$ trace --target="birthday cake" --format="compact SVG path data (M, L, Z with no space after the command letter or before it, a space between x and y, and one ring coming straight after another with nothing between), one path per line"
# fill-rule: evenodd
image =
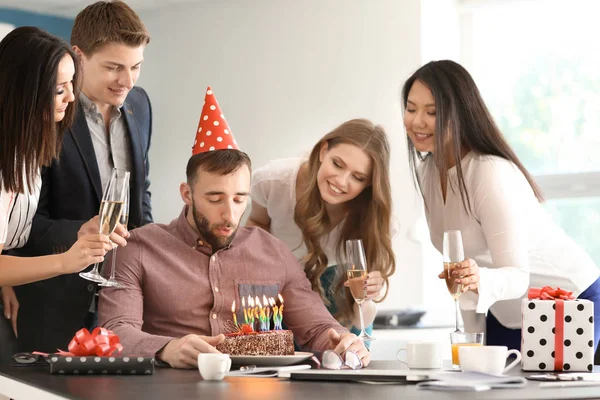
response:
M294 355L294 339L292 331L283 329L282 323L283 319L283 298L279 295L279 305L274 298L267 299L264 295L262 305L257 295L254 299L248 295L248 307L246 307L246 299L242 297L242 304L244 323L239 325L234 301L232 305L233 321L229 321L226 328L231 332L225 334L225 340L220 344L216 346L217 350L224 354L237 355L268 356L275 356ZM273 325L271 330L271 321Z
M251 332L247 333L239 332L225 334L225 341L215 347L223 354L238 355L271 356L294 355L294 344L293 333L288 330L273 330L262 332Z

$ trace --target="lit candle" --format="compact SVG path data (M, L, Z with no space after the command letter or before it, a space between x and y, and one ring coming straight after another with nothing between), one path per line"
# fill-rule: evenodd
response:
M245 303L245 299L246 298L242 297L242 303L244 315L245 324L248 324L248 320Z
M263 295L263 304L265 305L266 313L266 330L268 331L270 328L270 310L269 303L265 295Z
M259 321L259 331L263 331L264 329L264 322L263 320L264 310L260 302L258 297L257 296L255 301L257 306L257 318Z
M277 322L277 312L278 308L274 298L270 297L269 298L269 303L273 309L273 328L274 330L278 330L279 329L279 325Z
M281 322L283 319L283 315L284 301L281 295L282 294L278 294L279 299L281 303L279 310L279 318Z
M255 303L256 307L254 308L254 312L256 319L259 319L259 312L260 302L258 296L256 296L255 299Z
M232 304L232 308L231 308L233 316L234 324L234 325L237 329L238 324L237 321L237 317L235 311L235 299Z
M254 331L254 318L255 320L254 311L254 300L249 296L248 304L249 304L248 314L249 324L252 328Z
M267 325L267 318L264 310L268 308L261 308L261 313L260 317L261 325L261 329L262 331L266 331L268 330Z

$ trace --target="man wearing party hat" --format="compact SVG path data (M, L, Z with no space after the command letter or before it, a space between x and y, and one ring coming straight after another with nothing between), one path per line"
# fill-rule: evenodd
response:
M285 244L260 228L238 226L246 207L250 190L251 164L249 157L239 149L211 88L209 86L194 141L192 155L187 164L187 182L180 184L180 193L185 205L180 215L168 225L152 224L133 230L127 245L117 256L116 279L126 288L122 289L105 288L101 293L99 308L99 323L119 335L125 354L156 355L158 360L177 368L192 368L197 366L197 354L204 352L219 352L214 348L224 340L223 334L231 331L233 302L241 305L240 296L275 297L280 293L285 301L284 323L294 334L295 341L305 351L320 351L332 349L341 354L347 350L355 351L366 365L370 362L369 353L362 341L338 324L325 307L319 296L314 292L301 266Z

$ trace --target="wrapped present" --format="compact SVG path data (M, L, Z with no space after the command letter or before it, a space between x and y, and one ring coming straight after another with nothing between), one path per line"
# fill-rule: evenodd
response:
M528 294L528 298L522 300L522 336L521 349L523 371L592 371L594 355L594 304L587 300L579 300L574 298L571 292L557 288L545 287L543 288L531 288Z
M54 354L48 354L36 352L32 354L43 355L50 365L50 374L73 375L93 375L97 374L114 375L148 375L154 373L155 357L131 356L120 356L123 349L118 336L108 329L97 327L91 333L85 328L78 331L70 342L68 348L68 352L60 350Z
M51 374L66 375L151 375L154 371L155 361L154 357L130 356L68 356L50 355L49 360Z
M113 332L104 328L97 327L91 333L85 328L78 330L68 345L69 352L59 350L58 354L66 356L89 356L94 355L101 356L118 355L122 352L123 347L120 343L119 337Z

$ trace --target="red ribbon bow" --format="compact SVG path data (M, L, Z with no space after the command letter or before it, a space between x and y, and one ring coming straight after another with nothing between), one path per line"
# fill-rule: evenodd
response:
M58 354L64 356L91 356L95 355L100 356L117 356L122 352L123 347L120 343L119 337L113 332L104 328L97 327L91 333L85 328L78 331L68 345L69 352L66 352L59 349Z
M546 300L558 300L556 299L565 300L575 300L575 298L571 292L563 289L550 287L551 286L546 286L542 288L530 288L528 292L528 299L531 300L535 299Z
M554 370L563 370L564 350L564 300L575 300L575 298L571 292L563 289L547 286L542 288L530 288L528 294L529 300L539 299L542 300L551 300L555 301L555 344L554 342L555 350Z

